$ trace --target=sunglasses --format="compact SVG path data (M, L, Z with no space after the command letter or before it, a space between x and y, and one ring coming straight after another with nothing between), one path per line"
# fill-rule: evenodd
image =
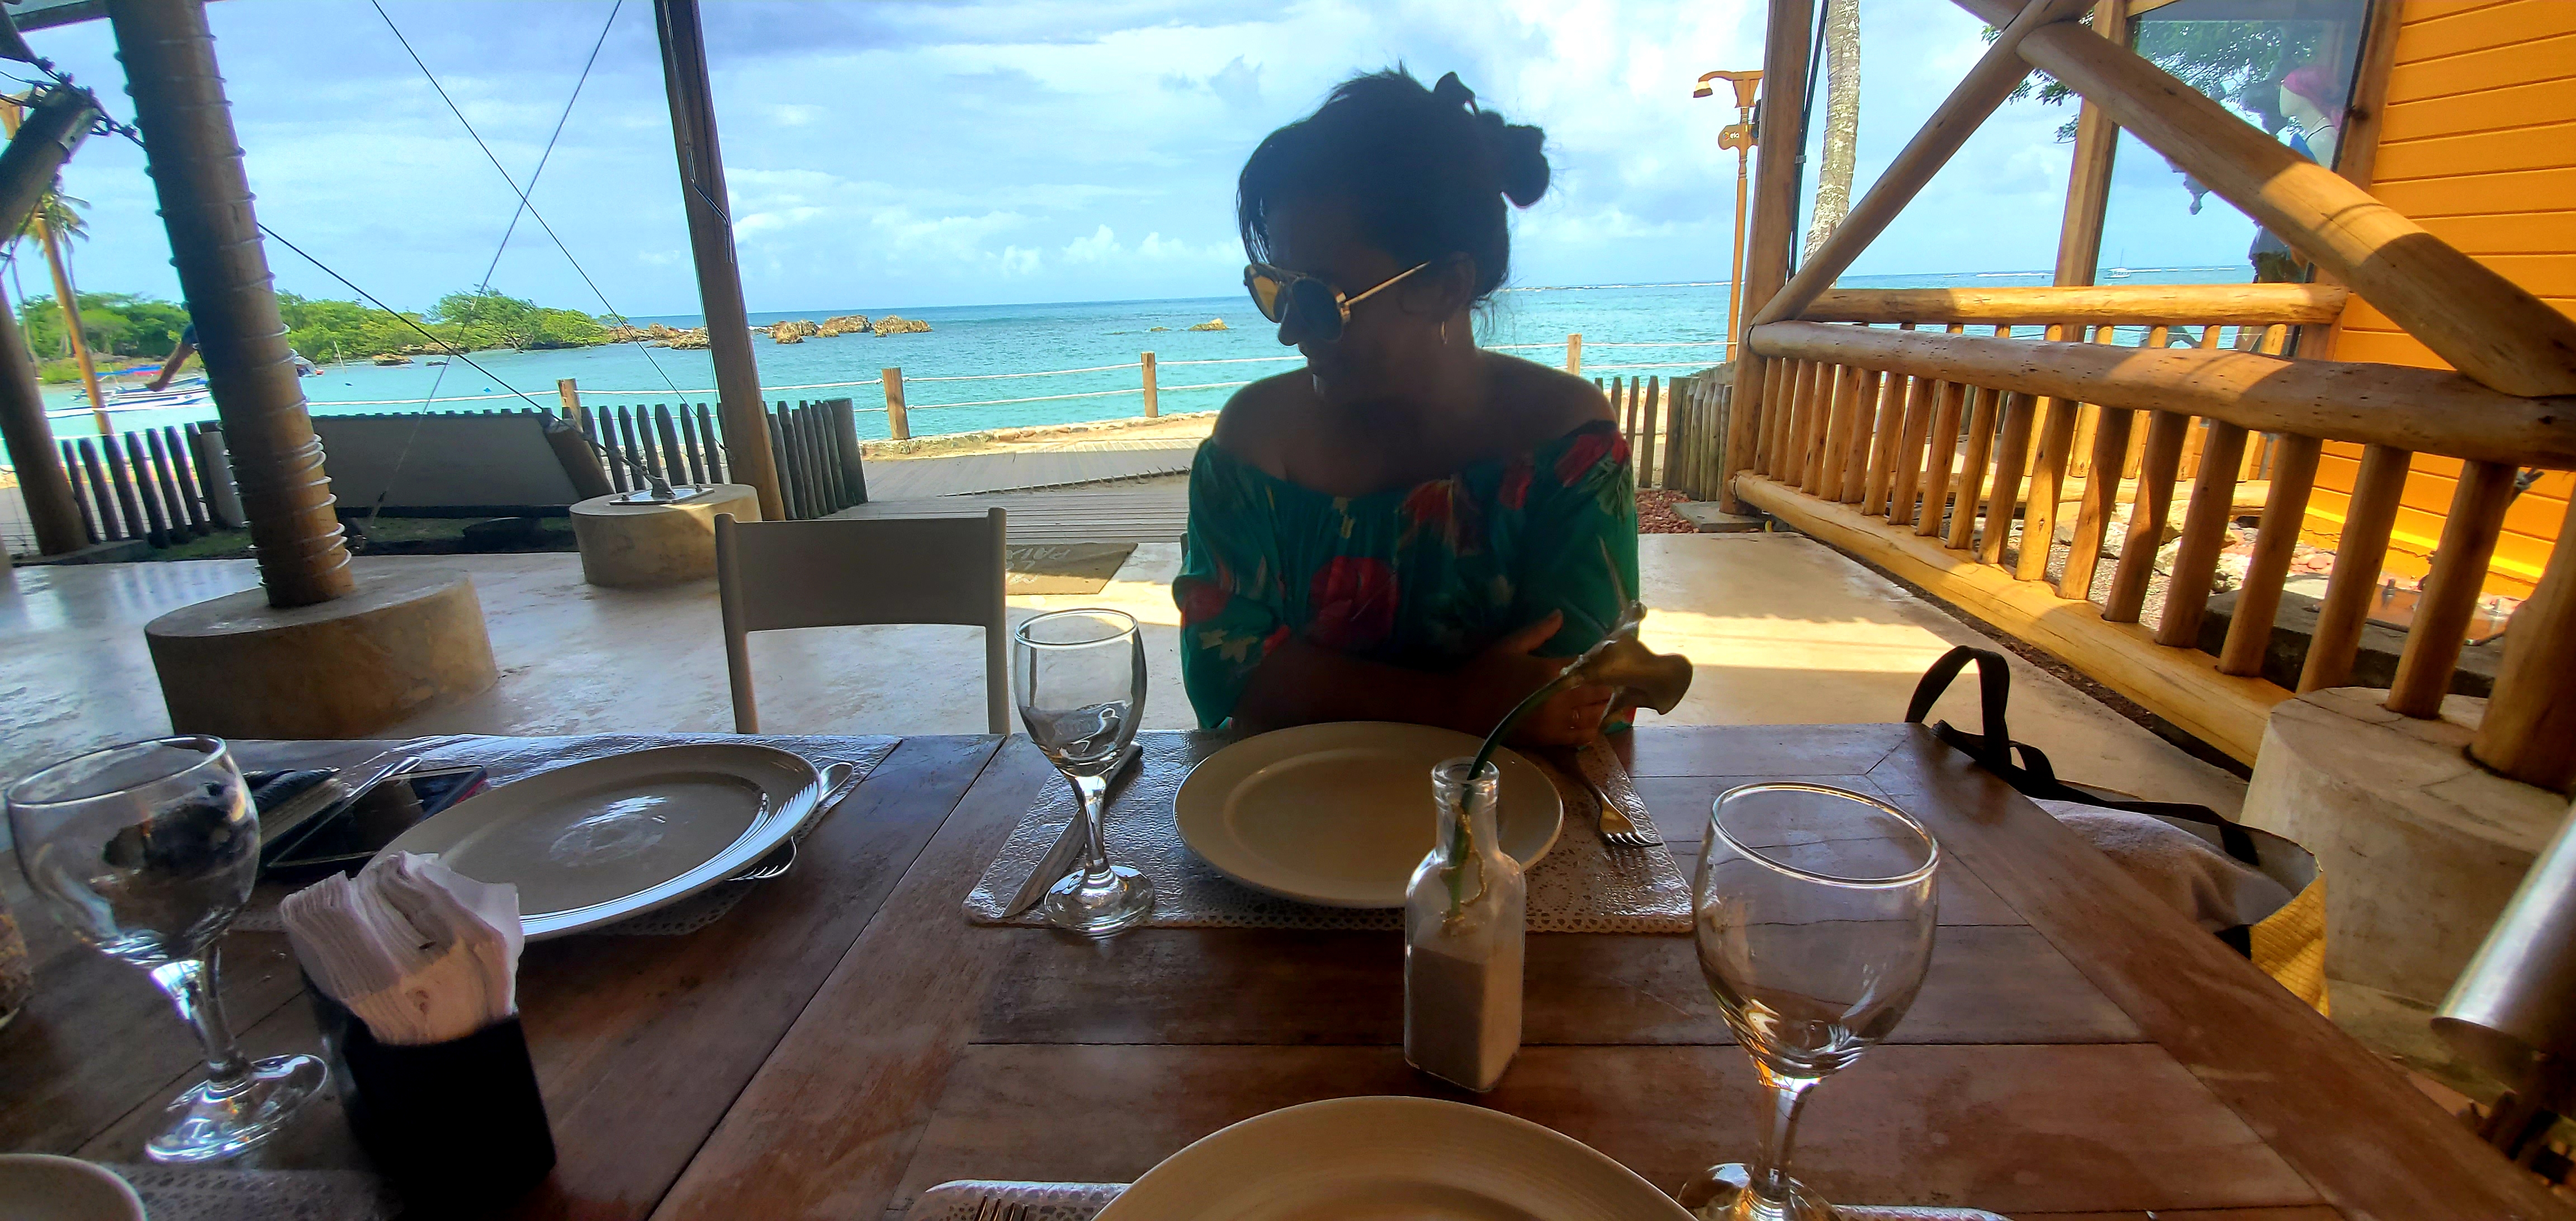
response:
M1275 323L1284 323L1293 317L1304 336L1320 342L1334 342L1342 337L1353 306L1428 266L1425 261L1348 298L1323 278L1256 263L1246 266L1244 282L1262 316Z

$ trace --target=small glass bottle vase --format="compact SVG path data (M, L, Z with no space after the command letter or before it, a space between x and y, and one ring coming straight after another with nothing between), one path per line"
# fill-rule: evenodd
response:
M1519 864L1499 846L1496 810L1500 769L1490 764L1471 783L1466 776L1472 759L1458 758L1437 765L1431 774L1437 824L1434 847L1412 875L1406 898L1405 1047L1407 1063L1423 1072L1480 1093L1495 1087L1519 1047L1522 1023L1526 884Z

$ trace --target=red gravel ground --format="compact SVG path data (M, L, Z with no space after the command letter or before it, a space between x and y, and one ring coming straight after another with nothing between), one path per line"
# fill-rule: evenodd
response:
M1688 498L1683 492L1670 490L1640 489L1637 494L1637 501L1640 533L1695 533L1697 528L1672 507Z

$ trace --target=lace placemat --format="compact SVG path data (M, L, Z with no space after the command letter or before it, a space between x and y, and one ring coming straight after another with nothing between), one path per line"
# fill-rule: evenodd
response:
M1185 845L1175 823L1174 804L1179 787L1198 761L1229 743L1221 734L1145 736L1137 772L1113 801L1106 819L1110 860L1144 871L1156 885L1156 901L1147 926L1399 930L1402 912L1395 909L1358 910L1315 906L1258 892L1226 878ZM1597 832L1597 808L1588 790L1534 755L1555 783L1567 810L1557 844L1528 872L1527 927L1536 932L1687 934L1691 927L1689 885L1666 847L1613 848ZM962 906L972 923L1044 926L1035 909L1006 920L1002 911L1078 808L1068 785L1050 783L1028 811Z
M487 769L487 784L497 786L582 761L663 746L742 740L739 734L663 734L525 738L448 735L407 741L390 753L420 757L425 767L479 765ZM757 882L725 882L655 910L576 935L621 936L674 936L692 933L719 920L751 893ZM852 762L859 784L895 749L895 741L855 744L846 739L786 736L761 738L760 743L790 750L820 768L836 759ZM274 901L255 903L235 918L232 928L268 932L282 931ZM800 843L820 820L819 816L793 837Z
M991 1204L1015 1204L1024 1209L1013 1221L1088 1221L1126 1190L1127 1184L1052 1183L996 1180L960 1180L937 1185L922 1192L905 1214L905 1221L991 1221ZM1837 1215L1850 1221L2007 1221L1997 1214L1977 1209L1898 1206L1834 1205Z
M390 1221L401 1212L400 1201L387 1184L375 1175L359 1171L280 1170L241 1170L149 1164L106 1164L106 1168L124 1178L141 1195L151 1221Z

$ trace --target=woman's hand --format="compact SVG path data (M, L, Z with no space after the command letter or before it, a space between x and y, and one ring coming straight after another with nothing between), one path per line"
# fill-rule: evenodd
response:
M1555 636L1563 625L1562 612L1553 613L1500 639L1451 676L1456 688L1453 694L1454 727L1482 738L1528 695L1556 677L1572 659L1537 657L1533 652ZM1580 745L1596 738L1615 694L1606 686L1584 685L1558 692L1529 712L1508 738L1515 745Z

